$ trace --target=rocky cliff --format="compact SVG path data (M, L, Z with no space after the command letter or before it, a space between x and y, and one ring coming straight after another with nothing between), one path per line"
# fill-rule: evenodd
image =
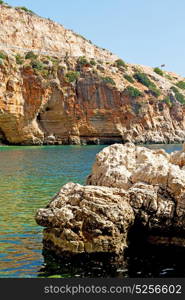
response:
M184 117L185 107L185 80L178 75L155 68L128 64L108 51L95 46L91 42L58 24L47 19L42 18L22 8L13 8L3 3L0 7L0 142L15 144L93 144L132 141L136 143L156 143L183 142L185 138L185 121Z

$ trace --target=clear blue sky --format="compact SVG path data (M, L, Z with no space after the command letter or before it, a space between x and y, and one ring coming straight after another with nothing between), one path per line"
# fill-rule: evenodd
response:
M108 49L122 58L127 62L135 63L153 66L157 66L162 64L166 64L166 70L173 71L185 76L185 0L6 0L10 5L17 6L26 6L41 16L50 18L58 22L91 40L97 45Z

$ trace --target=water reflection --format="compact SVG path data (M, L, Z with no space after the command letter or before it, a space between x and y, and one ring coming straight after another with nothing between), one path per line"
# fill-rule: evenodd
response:
M39 272L39 277L80 277L84 278L91 277L97 278L98 277L102 278L109 277L128 277L128 266L126 258L122 255L118 256L107 253L89 254L79 254L69 258L65 257L56 257L54 253L51 253L44 249L43 251L44 263L42 267Z
M49 253L45 249L43 252L44 262L42 267L39 272L39 277L74 277L92 277L90 278L104 277L135 278L139 277L143 278L150 277L152 278L157 277L185 277L185 272L184 249L175 247L156 246L143 243L134 243L126 250L124 255L116 256L118 257L108 254L89 254L91 255L80 254L74 257L67 258L63 257L57 258L53 253Z
M0 277L36 277L39 269L43 262L42 252L42 228L36 225L34 217L37 208L42 207L47 204L53 195L58 191L61 186L69 181L83 183L89 172L96 153L101 150L103 146L80 147L70 146L52 146L50 147L0 147L0 246ZM84 160L88 162L85 165Z

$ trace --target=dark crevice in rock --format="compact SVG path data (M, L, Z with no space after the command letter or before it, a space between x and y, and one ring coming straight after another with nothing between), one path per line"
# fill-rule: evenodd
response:
M9 144L8 140L7 140L5 135L2 129L0 127L0 144L3 144L8 145Z

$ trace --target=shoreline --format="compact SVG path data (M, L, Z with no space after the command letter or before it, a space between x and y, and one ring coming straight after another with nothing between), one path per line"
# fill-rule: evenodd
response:
M29 147L32 146L38 147L47 146L106 146L116 144L125 144L129 142L127 141L120 142L118 141L114 141L116 142L108 143L82 143L78 144L70 143L69 144L63 143L65 144L59 143L48 143L36 144L32 143L28 144L16 143L17 144L9 143L0 143L0 147L17 146ZM133 144L138 146L157 145L183 145L184 142L185 144L185 140L183 141L173 142L171 141L166 143L150 141L150 142L143 143L139 143L132 141L130 142L133 143Z
M80 147L80 146L58 147L54 146L50 147L23 147L9 146L1 147L1 157L2 161L1 170L4 174L1 177L1 194L3 215L6 220L1 228L1 235L3 240L11 245L7 250L7 254L3 262L6 267L7 263L13 277L20 276L23 265L20 260L20 266L18 270L15 270L15 262L17 259L14 255L12 250L16 250L20 257L27 257L30 264L29 273L31 277L43 276L45 277L55 275L56 269L47 268L51 266L52 256L45 270L43 261L41 232L33 221L33 216L37 208L42 206L48 202L65 182L74 180L83 184L86 177L90 172L92 164L96 155L105 146ZM139 263L135 265L135 258L134 254L129 255L129 266L127 276L133 275L133 268L138 272L142 272L142 276L148 276L148 272L155 276L163 272L163 269L169 268L171 264L171 256L163 265L163 257L166 258L166 255L162 256L160 251L158 256L154 254L154 262L150 262L151 251L143 253L144 249L140 251L141 255L137 259ZM173 275L179 276L183 274L183 268L178 253L173 252L174 264ZM71 268L63 270L59 269L59 274L67 274L71 277ZM151 264L150 271L142 268L142 260L145 259L146 264ZM170 151L179 150L182 146L166 146L163 148L168 148L170 153ZM107 274L103 268L102 272L102 276L111 276L113 270L109 268ZM12 223L10 235L7 237L7 222ZM25 234L30 233L34 235L34 238L29 234L22 238L19 231L21 225L21 232ZM90 264L88 268L91 275L99 274L98 270L94 274ZM12 183L16 177L17 183L22 183L15 186ZM8 271L2 271L2 276L8 276ZM14 213L15 206L19 212L15 217ZM74 274L84 276L83 269L80 275L78 271ZM117 277L121 274L116 272L113 276ZM21 244L13 244L14 239ZM38 268L35 269L35 260L38 264ZM25 270L24 276L28 276L28 271ZM26 218L26 229L23 224ZM156 260L158 263L158 269L156 270ZM10 259L8 263L4 262L6 259ZM140 242L140 239L136 245L136 249ZM156 273L152 272L152 268L156 271ZM34 171L39 169L39 173ZM121 271L123 277L125 273ZM170 271L166 274L170 276ZM30 256L30 250L33 255ZM20 213L24 210L24 214ZM126 269L122 267L118 269ZM10 174L10 167L11 169L11 177ZM155 147L161 147L156 145Z

